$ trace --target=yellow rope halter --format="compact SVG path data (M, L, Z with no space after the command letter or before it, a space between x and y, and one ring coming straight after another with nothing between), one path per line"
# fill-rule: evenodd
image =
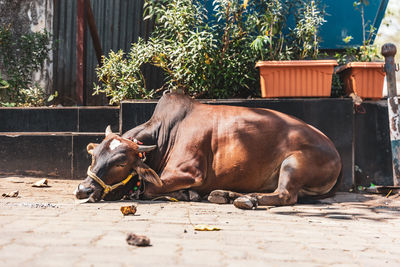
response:
M91 171L90 166L89 167L87 171L87 175L90 177L100 185L104 190L103 194L101 198L102 199L110 192L121 186L123 186L127 184L136 173L134 170L127 178L126 178L122 181L118 183L111 186L104 183L96 174Z

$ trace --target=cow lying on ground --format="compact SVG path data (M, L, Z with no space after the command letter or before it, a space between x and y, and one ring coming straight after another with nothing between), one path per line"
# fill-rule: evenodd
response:
M249 209L261 205L290 205L296 203L300 197L322 198L332 195L338 186L342 166L340 157L332 142L325 135L315 128L295 118L273 110L226 106L218 106L202 104L184 95L167 92L159 101L152 117L149 121L132 129L121 136L114 134L107 127L105 139L99 144L90 144L86 147L93 159L88 171L88 176L78 187L75 194L77 198L88 198L92 201L109 200L116 200L127 194L135 188L137 180L131 177L138 177L142 182L134 194L143 199L150 199L160 196L171 195L176 196L188 192L187 199L196 199L207 194L209 202L218 203L233 203L236 207ZM147 152L145 161L141 156L143 152Z

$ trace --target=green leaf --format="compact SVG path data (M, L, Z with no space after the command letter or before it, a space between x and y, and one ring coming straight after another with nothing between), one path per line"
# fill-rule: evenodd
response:
M346 36L346 37L342 39L344 43L345 42L346 44L349 43L352 39L353 41L353 37L351 36Z

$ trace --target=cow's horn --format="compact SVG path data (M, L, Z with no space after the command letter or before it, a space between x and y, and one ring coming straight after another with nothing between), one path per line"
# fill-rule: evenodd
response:
M111 126L109 125L108 125L105 131L105 135L106 137L110 134L112 134Z
M148 145L150 146L142 145L138 145L138 152L148 152L153 150L158 146L154 145Z

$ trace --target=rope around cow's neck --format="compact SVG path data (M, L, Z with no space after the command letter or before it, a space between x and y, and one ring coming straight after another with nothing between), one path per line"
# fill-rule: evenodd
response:
M111 186L104 183L96 174L91 171L90 166L89 166L87 171L87 175L90 177L100 185L104 190L103 194L101 198L102 199L110 192L121 186L125 185L131 180L133 176L137 174L134 170L132 171L130 175L122 181L116 184ZM133 190L135 191L139 190L141 185L142 185L144 189L144 183L140 183L140 179L134 187ZM134 138L122 138L129 141L134 142L137 144L144 144L138 140ZM139 155L140 159L144 162L146 160L146 156L145 152L140 152Z
M101 198L102 199L110 192L121 186L123 186L127 184L137 172L134 171L126 178L122 181L118 183L111 186L104 183L96 174L92 172L90 166L89 167L87 171L87 175L93 179L95 181L104 189L103 194Z

